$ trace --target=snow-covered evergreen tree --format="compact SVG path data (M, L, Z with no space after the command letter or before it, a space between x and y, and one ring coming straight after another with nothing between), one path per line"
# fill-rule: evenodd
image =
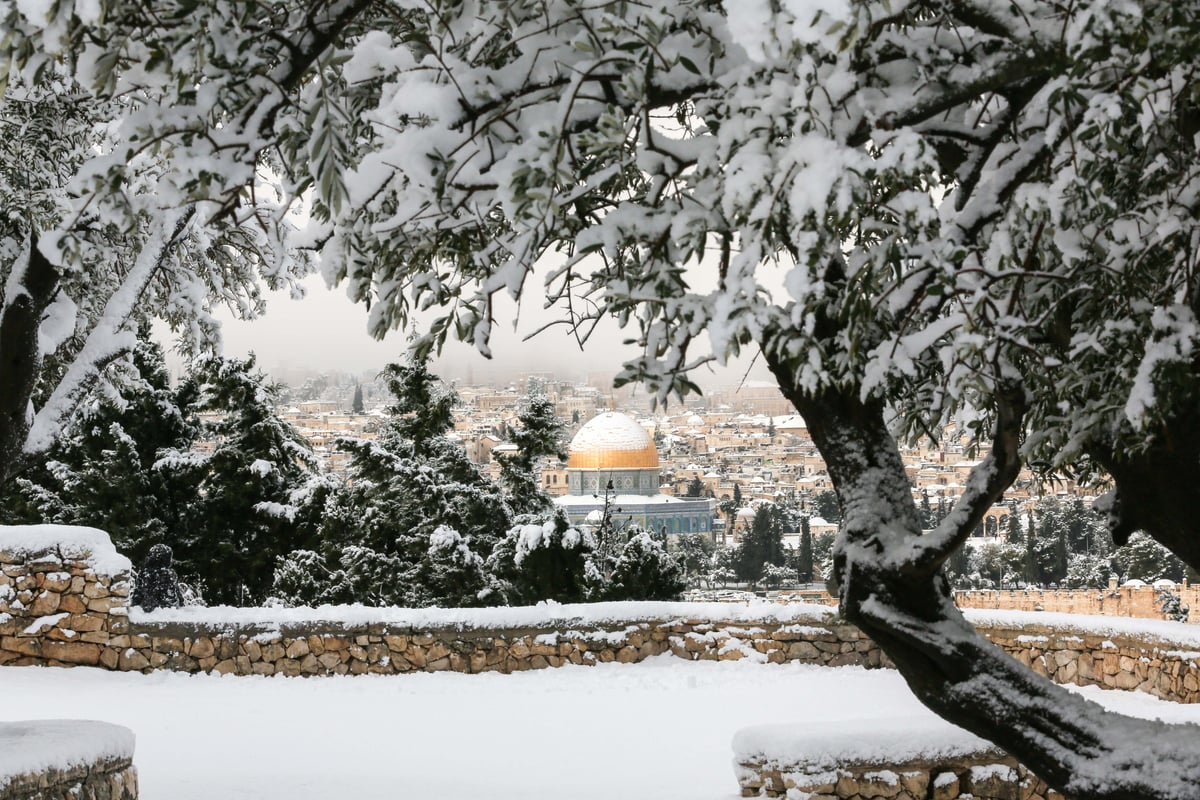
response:
M736 570L740 579L748 581L755 581L762 575L765 563L780 566L784 564L783 532L781 527L778 508L775 504L763 502L757 505L750 528L744 534L740 544Z
M325 513L316 542L277 565L275 596L292 603L322 602L346 597L372 605L487 605L490 586L484 567L485 560L512 523L510 510L500 490L477 471L461 446L445 437L453 428L454 393L431 373L422 359L408 363L388 365L383 374L395 401L375 440L341 440L338 445L351 456L346 484L333 491L325 503Z
M47 454L33 461L21 476L8 484L4 501L0 503L0 519L7 523L35 523L48 522L94 526L106 530L119 550L140 564L154 544L170 544L190 505L195 489L175 471L156 467L161 452L168 449L190 449L199 434L198 425L170 387L162 351L144 332L132 354L131 369L123 379L127 387L122 396L92 395Z
M676 599L686 587L683 567L677 558L668 551L663 539L635 526L625 531L625 541L618 552L607 583L600 591L597 599L612 600L659 600Z
M513 454L497 454L500 471L500 483L507 493L509 503L515 514L534 514L548 512L551 502L538 481L537 462L544 457L552 457L562 460L566 458L563 442L563 424L556 416L554 404L542 394L534 393L529 396L518 414L516 426L509 429L509 439L518 449Z
M256 366L254 360L211 357L195 363L179 386L178 395L192 414L204 414L200 436L210 446L161 451L155 469L172 472L195 487L184 519L180 520L170 539L180 573L200 579L208 602L247 605L262 601L270 591L276 559L311 540L315 531L300 523L311 519L297 499L307 498L316 467L311 447L295 429L279 417L275 409L277 389Z
M532 515L518 518L513 526L496 546L488 559L488 569L495 582L496 599L512 604L531 604L546 600L561 602L579 602L589 599L591 588L604 580L592 568L591 559L596 543L590 529L572 526L560 510L550 515Z

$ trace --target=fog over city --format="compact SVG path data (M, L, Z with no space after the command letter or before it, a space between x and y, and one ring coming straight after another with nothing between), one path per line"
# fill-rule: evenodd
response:
M330 290L317 275L305 280L306 297L295 301L285 292L269 293L266 312L258 320L242 321L222 312L225 356L241 356L254 352L260 365L280 381L302 380L310 374L334 371L352 373L372 372L403 357L407 336L405 331L392 331L381 341L368 334L366 306L352 303L341 286ZM563 324L541 330L531 339L525 338L562 316L558 308L544 309L541 294L527 297L520 308L507 296L496 298L496 322L492 339L493 359L485 358L472 347L451 339L432 365L443 378L483 383L504 383L527 371L548 371L565 379L584 379L590 375L619 372L623 360L637 355L637 347L622 343L637 333L633 327L622 331L611 318L603 320L581 349L573 333ZM704 388L737 384L744 379L770 380L766 366L746 354L725 367L714 365L699 370L693 377Z

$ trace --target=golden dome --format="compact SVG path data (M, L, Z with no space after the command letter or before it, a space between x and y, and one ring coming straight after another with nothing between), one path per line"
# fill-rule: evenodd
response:
M590 420L577 432L569 447L568 469L598 470L657 469L659 465L657 451L651 438L641 426L624 414L610 411L602 413Z

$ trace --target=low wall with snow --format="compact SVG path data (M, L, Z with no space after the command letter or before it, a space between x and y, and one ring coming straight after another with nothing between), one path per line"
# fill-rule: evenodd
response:
M941 720L931 718L871 720L867 723L842 723L821 725L764 725L741 730L734 738L735 771L743 796L800 797L821 800L866 800L873 797L894 800L966 800L1059 800L1063 797L1001 750Z
M97 721L52 720L0 723L0 800L137 800L137 772L132 764L134 736L127 728Z
M180 608L145 613L128 607L130 562L115 553L106 534L89 528L0 527L0 664L81 664L128 671L170 670L265 675L387 674L419 671L510 672L572 664L637 661L666 652L691 660L749 659L773 663L796 662L818 665L889 666L885 655L855 627L840 623L828 607L790 603L621 603L478 609L378 609L353 606L295 609ZM965 611L981 632L1025 664L1059 682L1145 691L1168 700L1200 703L1200 628L1179 623L1027 612L991 612Z
M61 526L0 526L0 664L101 665L104 654L110 653L112 637L127 634L130 561L116 553L107 534L95 529Z

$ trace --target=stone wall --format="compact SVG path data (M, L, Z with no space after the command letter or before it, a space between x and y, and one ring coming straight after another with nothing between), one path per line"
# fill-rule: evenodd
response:
M954 594L955 603L961 608L972 609L1034 611L1126 617L1161 620L1165 618L1154 588L1149 586L1122 586L1102 589L1072 589L1050 590L1037 589L1001 590L957 590ZM1200 587L1184 584L1175 587L1172 592L1180 597L1181 603L1191 609L1187 622L1200 621Z
M132 623L128 634L113 636L99 663L112 669L149 671L158 668L195 672L273 675L389 674L419 671L512 672L573 664L632 663L667 652L689 660L755 660L772 663L797 662L830 666L853 664L874 667L883 665L882 651L855 628L846 624L823 627L780 623L746 623L678 618L629 621L602 626L576 623L563 626L528 628L472 628L420 626L381 622L355 627L321 624L265 630L255 626L204 631L176 623Z
M113 638L128 633L129 562L115 554L106 534L92 529L69 529L72 537L38 543L36 530L14 525L6 530L15 532L0 538L0 664L101 665L104 654L111 651Z
M881 651L855 627L839 623L826 608L773 604L622 604L619 613L597 616L591 606L574 616L570 607L430 613L361 609L338 620L338 609L291 617L283 610L185 609L165 615L129 614L128 562L103 549L108 538L96 531L98 537L72 545L14 545L11 535L0 536L0 664L88 665L123 671L171 670L247 675L393 674L418 671L509 672L573 664L630 663L667 652L688 660L754 660L771 663L797 662L816 665L890 666ZM976 620L979 630L1019 660L1058 682L1138 690L1181 702L1200 702L1200 640L1188 642L1189 626L1139 621L1140 633L1095 632L1020 615L1020 623L1006 623L1002 613Z
M743 796L798 797L814 800L872 800L879 798L897 800L1060 800L1064 797L1001 750L989 749L981 752L932 760L923 759L887 764L847 763L831 768L799 760L792 762L759 758L740 759L735 768Z
M4 749L0 763L0 800L136 800L138 796L137 774L132 762L134 737L128 729L102 722L72 720L0 723L0 748Z
M1200 702L1200 652L1169 641L1158 641L1130 635L1067 630L1034 624L1011 626L979 624L978 628L993 642L1027 666L1061 684L1093 685L1108 689L1140 690L1166 700L1185 703Z

